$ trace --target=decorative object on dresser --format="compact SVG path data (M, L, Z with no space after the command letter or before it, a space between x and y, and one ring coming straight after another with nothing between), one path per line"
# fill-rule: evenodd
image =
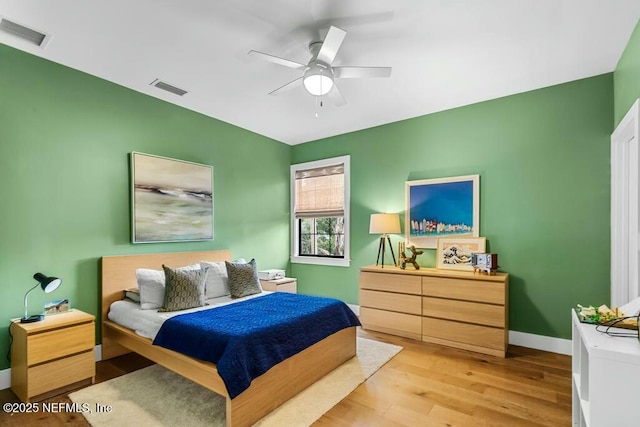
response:
M376 265L382 265L384 268L384 258L386 250L386 244L388 241L394 263L396 266L396 260L389 234L400 233L400 223L398 214L378 213L380 214L371 214L370 221L370 234L381 234ZM380 263L381 254L383 256Z
M283 277L284 278L269 280L265 280L261 279L260 282L263 290L277 292L282 292L297 293L297 279L293 278Z
M45 293L50 293L57 289L60 285L62 283L60 278L54 277L48 277L41 273L37 273L32 277L39 283L33 287L25 294L24 301L24 316L20 320L21 323L28 323L41 321L45 318L43 314L28 316L28 295L35 289L40 286Z
M484 272L490 275L495 273L499 267L498 264L498 254L494 253L472 253L471 258L471 262L474 272Z
M383 270L376 265L360 269L360 320L364 328L424 341L502 357L506 356L508 341L508 274L500 273L490 276L476 275L472 272L439 270L431 268L416 270L403 270L399 268L388 268Z
M405 242L401 242L399 245L399 258L398 265L401 269L405 269L407 264L412 264L417 271L420 267L416 261L417 255L423 254L423 250L417 250L414 245L410 245L409 249L412 253L412 257L406 257L405 250Z
M172 242L179 241L213 240L213 166L134 152L131 155L131 173L132 243Z
M436 268L443 269L473 271L474 269L471 263L472 257L472 253L484 252L486 247L486 241L485 237L471 238L450 237L452 238L439 238L437 246L436 263Z
M31 323L21 323L18 318L11 321L10 330L13 340L11 347L11 388L18 398L24 402L39 400L79 387L80 385L93 383L95 378L95 358L94 354L95 338L95 316L74 309L57 315L45 317L43 321Z
M409 181L405 184L406 211L405 216L405 234L407 243L422 248L436 248L438 238L451 236L468 237L479 237L479 175L465 176Z

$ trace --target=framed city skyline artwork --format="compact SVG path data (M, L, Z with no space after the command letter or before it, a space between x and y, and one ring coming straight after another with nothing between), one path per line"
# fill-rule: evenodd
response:
M445 237L479 237L479 213L479 175L464 176L410 181L406 182L405 238L408 245L412 244L420 248L436 248L438 238Z
M211 166L134 152L131 155L132 239L133 243L175 242L184 241L213 240L213 167Z

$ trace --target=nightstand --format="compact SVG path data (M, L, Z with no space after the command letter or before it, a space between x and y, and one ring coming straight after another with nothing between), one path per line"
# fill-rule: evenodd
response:
M293 278L286 278L272 280L260 280L261 285L263 290L276 292L280 292L297 293L297 279Z
M95 316L76 310L70 310L70 312L46 316L43 321L31 323L20 323L20 319L13 319L10 328L13 339L11 350L11 388L18 398L24 402L39 400L79 387L82 383L91 384L95 379L95 358L94 354L95 338Z

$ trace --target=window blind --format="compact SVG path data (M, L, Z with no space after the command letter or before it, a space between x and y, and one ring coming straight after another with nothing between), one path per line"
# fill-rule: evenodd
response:
M295 202L294 213L296 218L331 217L335 217L344 216L344 164L306 170L297 171L295 178Z

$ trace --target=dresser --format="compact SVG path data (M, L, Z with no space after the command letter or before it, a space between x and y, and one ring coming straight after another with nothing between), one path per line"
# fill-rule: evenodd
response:
M95 376L95 358L94 354L95 338L95 317L78 310L72 310L66 313L47 316L42 321L31 323L20 323L19 319L13 319L10 328L13 339L11 350L11 387L17 397L24 402L42 399L79 386L84 383L93 383Z
M505 357L508 345L508 273L498 273L494 275L461 271L426 268L418 270L410 269L403 270L392 266L372 266L361 268L359 280L360 294L360 318L363 328L501 357Z

